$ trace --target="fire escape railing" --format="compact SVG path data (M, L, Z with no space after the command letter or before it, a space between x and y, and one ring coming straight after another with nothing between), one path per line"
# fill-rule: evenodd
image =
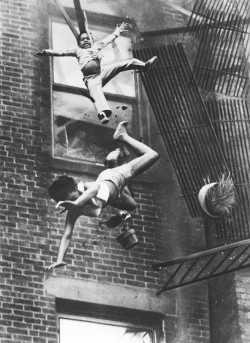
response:
M183 257L172 260L167 262L157 263L152 266L155 271L166 268L166 277L167 281L165 285L155 294L159 295L164 291L166 291L189 285L215 277L219 276L245 268L250 267L250 239L249 239L223 246L196 253Z

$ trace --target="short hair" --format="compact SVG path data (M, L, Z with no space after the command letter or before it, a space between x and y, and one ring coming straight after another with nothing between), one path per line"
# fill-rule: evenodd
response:
M57 202L67 200L67 197L68 193L73 191L77 189L77 185L74 179L65 175L64 175L62 176L61 176L56 180L49 186L48 191L50 198Z
M80 32L76 39L77 41L78 46L79 44L80 38L82 34L87 34L89 38L90 38L87 32L85 31L81 31L83 32Z

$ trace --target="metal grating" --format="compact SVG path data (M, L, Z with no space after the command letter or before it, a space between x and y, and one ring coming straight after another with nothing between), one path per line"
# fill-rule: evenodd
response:
M204 184L204 179L218 180L223 172L228 172L228 168L219 145L204 104L196 84L182 45L180 44L164 46L148 49L143 49L134 51L134 55L142 60L146 60L156 54L159 60L157 66L146 73L141 73L142 80L159 127L159 132L162 136L167 150L171 160L189 210L192 217L200 216L200 209L197 197L199 190Z
M248 0L226 0L228 1L220 0L196 0L189 20L188 27L190 27L193 34L198 34L204 30L206 30L206 26L210 25L213 26L221 26L224 28L233 29L238 28L239 30L244 31L244 28L248 21L249 17L250 5Z
M212 92L218 92L227 95L239 97L244 97L249 93L248 70L250 50L249 48L250 38L250 2L247 0L230 0L226 1L210 0L196 0L188 25L188 32L195 35L199 40L199 46L194 67L194 74L198 84L203 89Z
M166 291L189 285L215 277L219 276L245 268L250 267L250 239L241 241L201 252L172 260L167 262L159 263L152 265L153 269L156 271L166 267L166 277L167 281L165 285L155 294L159 295L164 291Z
M236 207L231 216L223 218L215 223L218 238L224 240L232 240L248 238L250 234L250 226L249 228L250 219L250 157L249 153L250 149L250 113L247 101L240 99L211 99L204 102L216 133L216 135L225 157L232 176L234 180L238 198L238 202Z

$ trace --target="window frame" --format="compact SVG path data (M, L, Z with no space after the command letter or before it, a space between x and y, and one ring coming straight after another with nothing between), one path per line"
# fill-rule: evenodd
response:
M152 343L157 343L156 333L155 329L149 326L136 324L130 322L124 321L111 320L111 319L96 318L85 316L68 315L62 314L58 314L57 318L58 322L58 341L61 342L61 338L60 333L61 335L60 328L60 319L66 319L73 320L81 322L87 322L106 325L122 327L129 328L134 328L140 330L150 331L152 336Z
M165 335L164 332L165 323L164 316L158 313L133 309L93 303L88 303L75 300L71 300L56 298L56 317L58 338L58 342L60 342L60 319L69 319L102 324L108 324L116 326L121 326L141 329L151 331L152 333L153 343L160 343Z
M73 94L81 94L81 88L54 83L53 68L53 58L50 58L49 65L49 70L50 74L49 78L50 86L50 138L51 136L50 143L51 144L49 158L49 164L52 169L59 169L64 171L68 171L80 173L86 173L92 175L96 175L104 169L104 164L85 160L86 161L72 160L58 156L54 156L55 137L54 136L54 124L53 101L53 91L56 90L62 91ZM128 102L131 104L133 113L131 126L133 129L131 134L141 134L140 125L140 117L134 114L138 113L140 94L138 74L135 71L134 75L135 89L135 97L113 94L105 92L105 95L108 101ZM87 16L92 20L91 29L95 29L107 28L107 34L113 31L117 23L129 20L121 17L106 15L101 15L98 13L87 12ZM49 3L48 38L48 43L50 48L52 45L52 22L56 22L65 24L65 20L59 15L55 5ZM65 8L70 17L72 22L76 24L74 17L74 8ZM134 47L135 42L133 37L132 40L132 49ZM101 21L102 25L98 25Z

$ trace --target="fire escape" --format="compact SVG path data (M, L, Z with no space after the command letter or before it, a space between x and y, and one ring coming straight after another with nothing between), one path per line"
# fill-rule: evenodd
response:
M248 62L249 58L249 41L250 3L246 0L230 1L197 0L190 16L186 34L191 34L199 41L199 45L194 66L190 66L183 47L180 43L148 49L139 49L133 52L136 57L146 60L153 54L158 56L159 62L156 68L147 74L141 73L141 77L169 155L175 171L191 216L196 217L201 216L197 195L206 177L215 180L224 172L230 172L235 185L237 196L237 204L232 213L214 221L218 243L218 247L165 262L153 264L153 270L166 269L166 283L156 294L228 273L236 271L250 266L250 196L249 187L250 169L250 131L249 127L250 115L247 94L249 90ZM167 1L162 0L168 5L175 7ZM181 11L188 15L188 11Z
M247 0L229 1L196 0L192 13L166 0L162 0L163 4L190 17L186 34L191 34L200 42L194 64L191 68L182 44L180 43L148 49L139 49L134 51L134 56L147 61L152 55L157 55L159 59L157 67L146 73L141 73L141 77L155 116L169 156L175 171L191 216L200 217L202 213L196 196L208 176L211 180L219 179L223 173L230 173L234 181L237 195L237 205L230 215L214 220L218 242L220 246L165 262L156 263L152 266L154 270L166 269L166 283L157 293L188 285L242 269L250 266L250 185L250 131L249 127L250 115L247 94L249 90L248 62L249 58L250 4ZM74 0L75 12L80 32L83 28L89 30L85 14L81 9L80 0ZM75 36L78 34L59 0L54 0L69 26ZM90 97L86 91L85 96Z

